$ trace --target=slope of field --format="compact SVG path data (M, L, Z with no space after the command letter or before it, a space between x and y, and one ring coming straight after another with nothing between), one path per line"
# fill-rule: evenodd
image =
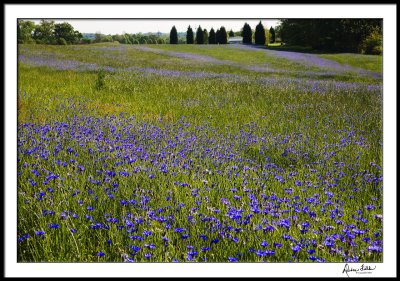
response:
M94 44L74 46L19 45L18 61L18 262L54 261L59 262L172 262L263 262L355 262L382 261L383 188L382 145L382 86L381 59L349 54L322 55L296 54L252 48L247 46L143 45Z

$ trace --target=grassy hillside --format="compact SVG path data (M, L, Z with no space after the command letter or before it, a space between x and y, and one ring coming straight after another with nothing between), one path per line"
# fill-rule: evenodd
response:
M18 261L95 262L102 261L179 262L262 262L355 262L382 261L382 61L380 57L346 54L322 55L282 52L245 46L143 45L94 44L74 46L19 45L18 63Z

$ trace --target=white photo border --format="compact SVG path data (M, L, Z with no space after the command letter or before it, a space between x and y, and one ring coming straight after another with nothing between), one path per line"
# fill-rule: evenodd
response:
M28 4L5 4L4 8L5 38L5 69L5 98L5 183L4 187L5 251L5 277L346 277L343 272L344 263L325 263L321 264L307 263L212 263L208 264L130 263L17 263L16 249L17 245L16 229L17 219L16 211L17 151L17 18L24 18L83 19L94 18L156 18L160 21L164 18L198 18L200 14L209 18L220 19L227 18L231 19L302 18L382 18L384 23L383 71L384 89L384 111L383 115L384 141L384 232L384 262L372 264L377 269L367 277L393 277L397 275L396 228L397 219L396 210L396 165L397 115L396 101L397 87L396 83L397 17L395 4L364 4L356 5L332 4L316 5L312 4L286 5L208 5L102 5ZM353 268L362 264L351 264Z

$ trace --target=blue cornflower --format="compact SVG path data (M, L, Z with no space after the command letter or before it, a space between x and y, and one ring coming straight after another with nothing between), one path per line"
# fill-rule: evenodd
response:
M236 237L232 237L232 241L236 243L238 243L239 242L239 238Z
M297 186L302 186L302 182L300 180L296 180L295 183Z
M275 247L279 248L283 246L281 243L274 242L273 245Z
M184 234L179 237L182 239L186 239L190 237L190 235L188 234Z
M340 224L341 225L345 223L341 220L335 220L335 221L336 224Z
M310 224L308 223L310 222L302 222L301 225L303 228L308 228Z
M292 251L295 253L299 252L301 248L299 247L301 246L297 245L293 247L292 246Z
M144 236L147 237L153 234L151 233L153 232L145 230L143 233Z
M154 244L145 244L144 246L147 248L151 249L155 249L156 247L156 245Z
M34 180L30 179L28 179L31 185L34 186L37 184Z
M208 251L212 249L209 247L202 247L201 250L204 251Z
M126 177L129 176L129 173L124 171L120 171L119 174Z
M179 233L187 231L186 229L182 227L183 228L176 228L173 230L177 233Z
M262 257L266 255L266 251L258 250L254 253L256 253L256 255Z
M365 233L365 231L364 230L356 229L352 229L353 232L357 235L361 235Z
M200 234L199 237L204 241L208 240L208 236L203 234Z
M324 243L327 247L333 247L334 245L334 240L329 238L325 240Z
M307 252L310 254L314 254L315 253L315 249L307 249Z
M139 251L141 248L137 246L133 245L134 246L129 246L135 253Z
M102 257L106 256L105 255L105 253L101 251L99 251L98 253L97 251L97 256Z
M231 262L236 262L240 259L233 257L228 257L228 261Z
M59 224L53 223L48 225L50 229L51 228L58 229L59 228Z
M35 231L35 234L38 235L43 235L46 233L43 231Z
M144 254L145 258L149 259L154 255L151 253L146 253Z
M19 238L18 237L18 242L20 242L24 241L24 240L29 238L31 236L27 233L25 234ZM44 236L41 237L44 238Z
M259 244L263 247L267 247L269 245L268 242L264 241Z
M135 240L144 241L144 238L140 236L129 236L130 239Z
M282 237L283 239L288 240L292 239L292 236L287 234L283 234Z
M347 257L345 258L345 262L354 262L355 263L359 261L359 258L356 256L352 256L354 257Z
M368 251L373 252L382 252L382 247L378 246L379 245L374 245L372 246L368 246L367 249Z
M367 210L374 210L375 209L375 205L371 204L370 205L366 205L365 208Z
M72 228L69 230L73 233L76 233L78 231L74 228Z

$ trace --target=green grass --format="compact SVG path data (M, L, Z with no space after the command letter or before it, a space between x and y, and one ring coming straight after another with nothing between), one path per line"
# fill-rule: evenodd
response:
M373 72L382 73L383 59L383 57L379 55L372 55L352 54L323 54L325 55L320 55L321 57L339 62L340 64L347 65L368 70Z
M355 72L339 72L324 76L312 75L326 70L270 55L263 50L246 50L231 46L151 45L147 47L168 51L196 54L230 62L224 65L175 57L164 53L158 54L116 44L95 44L78 46L19 45L19 54L28 57L75 61L123 69L134 66L137 70L110 71L88 70L61 70L50 67L29 65L21 61L18 66L18 123L19 127L18 196L18 238L27 233L32 236L18 244L18 262L122 262L121 254L127 253L127 245L139 245L141 250L134 260L141 262L170 262L175 258L186 261L187 245L193 245L199 253L196 262L206 256L210 262L226 262L238 252L244 253L241 262L311 262L304 248L295 259L291 257L293 242L281 239L283 234L290 234L298 241L302 238L308 241L316 240L315 254L331 262L344 262L343 256L332 253L324 244L325 235L340 233L346 224L357 224L358 228L369 227L370 231L365 235L374 240L373 232L381 233L382 223L372 215L383 213L380 209L365 211L365 205L382 205L382 182L368 181L368 175L378 178L383 172L370 163L382 164L382 92L366 88L382 84L382 79ZM265 214L251 213L249 194L255 195L260 204L266 204L262 196L274 194L281 199L299 197L301 209L307 204L317 214L313 219L304 211L297 212L284 202L270 201L269 212ZM381 57L344 54L319 56L358 68L379 73L382 68ZM144 223L135 223L138 233L129 234L110 223L110 229L91 229L85 215L92 215L95 222L105 222L104 214L110 214L122 221L131 212L135 219L144 218ZM383 254L366 251L367 243L358 236L354 239L359 246L351 246L338 240L335 244L345 248L348 257L354 254L363 262L380 262ZM198 235L205 233L212 223L200 219L206 217L217 217L224 227L242 228L243 232L227 231L239 239L238 243L220 237L218 232L207 232L209 240L201 241ZM224 73L237 76L213 78L153 74L139 68L163 69L186 72ZM220 198L228 198L234 208L243 208L244 214L254 214L250 224L238 224L225 215L229 208ZM271 222L289 217L292 224L290 230L277 226L274 232L254 231L266 218ZM171 207L156 215L175 216L170 230L165 228L165 223L147 218L149 210L156 211L165 206ZM276 255L262 257L250 252L251 248L259 249L262 240L267 240ZM143 196L150 196L149 209L119 204L121 200L143 200ZM109 181L103 181L101 170L127 171L131 174L127 177L118 174ZM329 214L335 207L342 208L344 226L336 224ZM279 73L253 72L247 67L265 65L283 71ZM175 227L186 227L192 235L186 240L180 240L180 234L173 232ZM154 232L145 241L131 240L129 235L141 235L145 229ZM301 233L299 223L309 221L316 232ZM189 163L191 168L186 170L171 164L178 160ZM313 205L305 202L319 193L320 204ZM354 218L359 209L368 223L361 223ZM61 177L45 183L49 170ZM76 213L78 217L59 218L67 210ZM35 236L34 231L46 230L45 240ZM166 235L170 240L169 245L164 247L160 239ZM319 80L314 91L306 86L314 80ZM165 161L170 171L162 172L159 165ZM55 215L42 216L43 209L55 211ZM132 164L115 164L137 156ZM153 251L144 247L150 242L158 246ZM212 246L211 252L201 252L199 247ZM274 241L281 241L283 248L272 248ZM287 211L275 218L273 209ZM50 223L59 223L60 229L49 229ZM276 180L276 176L286 177L285 184ZM89 179L102 180L100 185L93 184ZM264 84L262 79L278 79L270 83ZM149 260L143 255L150 252L155 255ZM187 215L193 215L196 223L189 222ZM219 243L211 246L210 241L218 237ZM37 199L41 191L46 193L41 201ZM105 251L106 257L97 257L99 251ZM132 144L133 150L118 147ZM355 87L327 87L336 84ZM41 147L35 152L27 153L35 146ZM70 233L69 228L77 228L77 234ZM336 226L329 230L319 230L327 226ZM136 167L142 167L142 172L133 172ZM286 192L287 188L293 188L293 195ZM295 185L295 180L303 181L301 186ZM196 187L199 196L191 195ZM33 186L28 179L34 179L37 184ZM87 210L86 206L94 206L94 211ZM189 186L179 186L176 182L185 183ZM47 187L51 187L56 191L49 193ZM335 193L332 200L327 191ZM41 174L35 177L33 168ZM119 183L115 191L112 183ZM233 195L242 196L234 200Z

